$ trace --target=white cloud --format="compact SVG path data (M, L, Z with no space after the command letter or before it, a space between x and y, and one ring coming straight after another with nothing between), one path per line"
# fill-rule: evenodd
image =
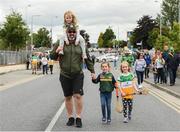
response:
M53 37L55 42L56 35L61 34L62 30L63 20L63 16L64 12L68 10L72 10L77 16L80 27L84 29L89 33L91 42L96 42L98 38L100 32L104 32L108 26L112 26L113 30L118 37L118 27L119 29L119 39L126 39L126 32L136 27L137 20L141 18L144 15L149 15L155 17L159 10L159 5L152 0L94 0L25 0L9 0L3 1L5 0L0 0L0 24L5 20L5 16L10 13L10 8L22 13L24 19L27 21L30 28L32 17L32 15L41 15L41 17L33 17L34 31L35 31L40 27L45 27L50 30L52 23L53 27ZM30 3L31 7L27 7ZM55 18L56 15L59 18Z

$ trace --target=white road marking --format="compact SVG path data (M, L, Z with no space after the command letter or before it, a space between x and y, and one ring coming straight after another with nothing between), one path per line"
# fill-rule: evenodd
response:
M45 132L50 132L54 126L60 116L63 111L65 107L65 102L63 102L63 103L55 115L52 119L48 126L45 130Z
M148 87L149 91L150 91L149 93L158 99L162 102L164 103L171 108L179 113L180 113L180 100L177 98L171 95L170 95L167 93L158 89L154 88L155 87L148 85L150 84L145 83L145 86Z
M151 94L152 95L158 99L162 102L165 103L165 104L179 113L180 113L180 108L176 106L176 105L171 102L167 100L161 96L157 94L151 90L150 92Z

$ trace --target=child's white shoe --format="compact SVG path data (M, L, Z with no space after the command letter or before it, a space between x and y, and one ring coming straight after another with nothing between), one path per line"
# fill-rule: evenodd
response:
M141 84L137 86L139 87L137 88L142 89L143 88Z
M126 116L123 121L124 123L128 123L128 118Z

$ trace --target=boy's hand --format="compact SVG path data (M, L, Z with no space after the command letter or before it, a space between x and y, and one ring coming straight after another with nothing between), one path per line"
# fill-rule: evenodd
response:
M118 89L119 84L117 81L115 84L116 89L117 87Z
M94 81L96 79L96 75L93 73L91 73L91 76Z

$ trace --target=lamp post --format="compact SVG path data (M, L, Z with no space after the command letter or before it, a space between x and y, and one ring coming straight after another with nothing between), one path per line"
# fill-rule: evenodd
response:
M179 16L178 20L179 28L180 29L180 0L179 0L178 7L178 14ZM180 37L180 31L179 32L179 39Z
M162 18L161 9L161 5L162 5L160 1L156 0L155 1L157 4L159 1L160 5L160 37L162 34L162 23L161 16Z
M28 7L32 7L30 6L32 5L28 4L25 9L25 14L26 12L25 16L26 14L25 18L26 16L26 24L28 24Z
M26 19L25 22L26 20L26 24L29 30L28 21L28 7L32 7L30 6L32 5L28 4L25 9L25 13L26 17L25 15ZM27 48L28 48L27 45L28 41L26 40L26 53L28 49Z
M180 2L179 0L178 7L178 22L180 25Z
M33 21L34 17L38 17L42 15L32 15L31 18L31 50L32 52L33 39Z
M53 20L54 18L58 18L58 16L52 16L51 21L51 30L50 28L51 36L51 49L53 49L53 42L52 38L53 34L52 27L53 29Z

